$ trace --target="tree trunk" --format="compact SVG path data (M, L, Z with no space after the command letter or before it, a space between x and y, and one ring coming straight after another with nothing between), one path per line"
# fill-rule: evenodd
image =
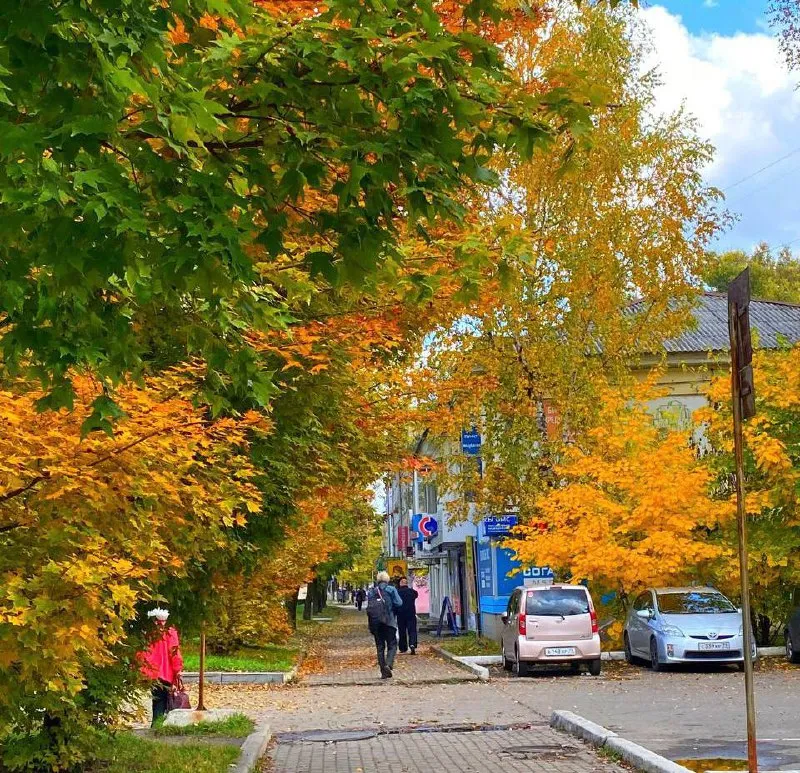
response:
M307 584L307 589L306 598L304 604L303 619L307 621L312 619L313 603L314 585L312 581Z
M325 591L323 581L319 578L315 578L313 585L314 589L314 611L318 614L322 612L323 608Z
M285 598L285 603L288 619L293 631L296 631L297 627L297 609L299 589L295 589L292 593L288 594Z

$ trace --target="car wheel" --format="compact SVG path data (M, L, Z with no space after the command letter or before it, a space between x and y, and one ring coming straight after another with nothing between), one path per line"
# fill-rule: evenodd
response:
M624 637L624 655L626 663L633 665L636 660L632 653L629 636L627 632L625 632Z
M601 673L602 664L600 658L599 658L589 661L589 674L593 676L599 676Z
M650 662L651 668L655 673L663 670L663 665L659 662L658 647L656 639L652 637L650 644Z
M506 657L505 652L504 645L502 652L503 664L503 669L506 671L512 671L512 662Z
M789 631L787 629L785 636L786 657L788 662L795 664L800 663L800 653L796 652L794 648Z
M516 677L525 677L529 675L529 664L521 661L519 658L519 654L517 651L515 661L513 662L513 666L512 668L513 672Z

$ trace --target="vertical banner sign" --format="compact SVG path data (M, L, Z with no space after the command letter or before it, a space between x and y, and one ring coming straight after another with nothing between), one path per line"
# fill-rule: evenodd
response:
M478 611L477 586L477 578L475 558L475 538L467 534L465 538L465 567L466 581L469 601L470 613L477 615Z
M397 527L397 547L399 551L405 551L409 546L409 527L402 525Z
M731 378L736 475L737 513L743 627L748 754L748 773L757 773L756 718L753 684L753 634L751 621L748 571L748 558L743 463L743 420L755 415L755 395L753 386L752 347L749 321L750 281L749 269L745 269L730 285L728 291L728 316L731 358Z

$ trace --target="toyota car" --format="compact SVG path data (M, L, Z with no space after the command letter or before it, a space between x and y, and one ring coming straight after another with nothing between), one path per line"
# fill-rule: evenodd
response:
M689 587L685 588L651 588L636 598L629 612L624 629L624 644L626 660L630 662L642 659L648 662L653 670L657 671L670 664L707 663L732 664L744 669L742 612L723 594L711 587Z

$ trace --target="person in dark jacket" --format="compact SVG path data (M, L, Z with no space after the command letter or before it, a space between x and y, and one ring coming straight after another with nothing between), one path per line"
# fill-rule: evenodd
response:
M399 638L399 652L404 653L410 648L411 654L415 654L417 646L417 622L415 602L418 597L418 592L408 586L408 581L406 577L400 577L398 585L398 591L403 604L397 614Z
M364 589L359 587L355 594L355 603L359 611L362 611L363 604L366 598L366 593Z

